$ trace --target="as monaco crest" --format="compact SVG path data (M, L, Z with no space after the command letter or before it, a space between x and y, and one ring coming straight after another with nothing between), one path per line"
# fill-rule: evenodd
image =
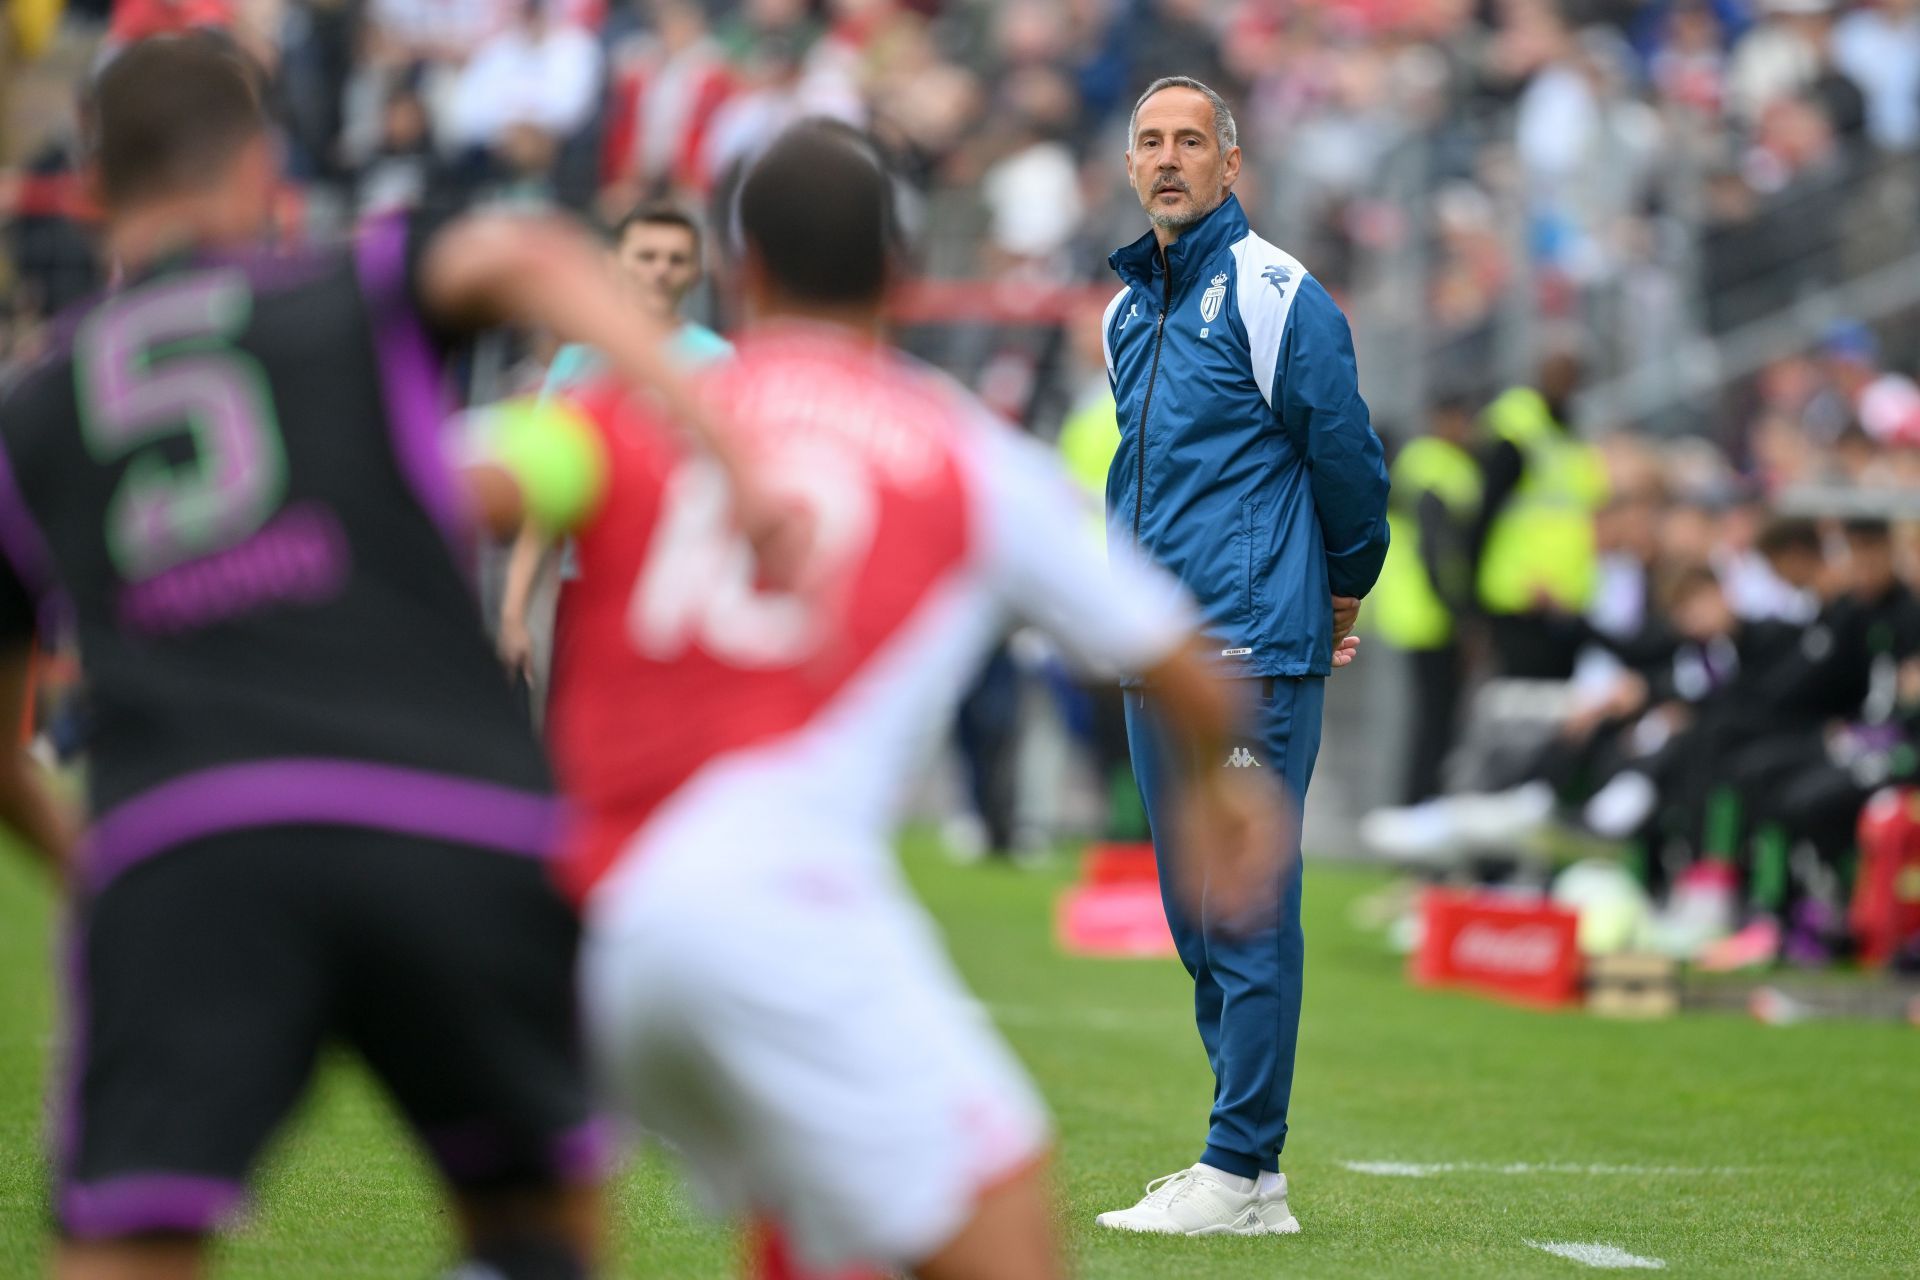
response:
M1203 322L1210 324L1218 315L1224 300L1227 276L1224 272L1213 277L1201 300L1201 311Z

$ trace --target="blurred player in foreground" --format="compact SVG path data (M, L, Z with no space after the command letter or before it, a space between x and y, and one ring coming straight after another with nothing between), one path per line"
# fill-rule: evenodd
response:
M1042 1106L1019 1067L966 994L894 865L890 837L904 785L1010 613L1038 622L1085 659L1146 673L1168 705L1194 765L1187 817L1199 859L1189 889L1212 912L1258 920L1273 909L1281 805L1253 774L1220 769L1237 712L1193 650L1192 611L1174 582L1123 552L1111 566L1079 494L1046 452L997 421L963 389L882 343L881 301L890 276L889 180L864 142L817 124L777 140L745 180L738 204L751 323L734 359L708 374L703 388L728 408L747 465L812 514L812 544L799 595L765 589L730 526L728 486L648 405L603 382L573 400L574 447L605 475L597 499L568 518L592 567L573 602L584 677L560 690L551 714L563 783L584 813L565 879L584 902L583 997L603 1086L628 1114L682 1152L712 1204L780 1222L802 1267L877 1264L937 1280L1038 1280L1060 1274L1040 1167L1049 1141Z
M631 211L614 230L610 255L614 270L636 304L652 321L672 330L671 351L686 367L698 366L731 354L731 344L710 329L680 317L681 306L704 277L702 237L698 226L688 214L669 204L645 204ZM532 682L535 646L529 616L537 584L547 566L554 562L554 543L531 524L516 538L505 575L498 640L501 657L507 668ZM585 344L567 344L554 355L542 388L543 399L606 373L603 359ZM563 597L566 583L578 577L577 558L568 547L557 557ZM553 649L557 660L563 639L564 602L555 608Z
M592 246L566 227L527 218L374 224L352 250L273 256L259 244L279 179L254 73L224 42L198 35L133 45L104 72L96 89L97 182L122 288L74 313L0 408L0 717L19 723L36 620L63 616L75 628L96 723L88 778L93 825L75 852L22 752L0 771L0 817L61 865L73 899L65 1056L53 1156L61 1277L192 1277L203 1265L205 1238L240 1207L250 1166L304 1090L324 1039L353 1044L390 1091L453 1188L464 1248L485 1276L583 1275L597 1250L599 1160L573 1024L576 924L541 863L556 829L548 772L501 679L465 575L469 506L439 445L442 343L509 316L595 345L618 371L673 389L659 333L637 323Z

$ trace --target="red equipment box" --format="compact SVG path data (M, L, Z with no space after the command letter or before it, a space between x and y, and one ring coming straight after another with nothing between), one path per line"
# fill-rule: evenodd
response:
M1864 965L1885 967L1897 953L1920 937L1920 788L1890 788L1875 794L1862 811L1858 828L1859 862L1849 920Z
M1500 895L1432 889L1422 898L1423 937L1412 963L1412 978L1421 985L1465 987L1522 1003L1552 1006L1573 1003L1580 998L1581 958L1577 945L1577 914L1544 900L1518 900Z

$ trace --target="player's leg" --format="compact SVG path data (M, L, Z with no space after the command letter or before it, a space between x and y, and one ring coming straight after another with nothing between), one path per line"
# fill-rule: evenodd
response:
M355 906L343 947L345 978L339 1016L342 1030L384 1082L432 1152L453 1193L468 1258L514 1280L585 1276L602 1254L601 1180L607 1154L605 1128L592 1118L576 1031L573 971L578 931L573 914L551 889L542 866L525 858L395 836L369 834L340 853L355 860L369 889Z
M243 1203L245 1176L260 1149L303 1090L319 1047L329 990L322 947L314 935L299 872L279 859L279 832L240 832L172 851L125 872L76 911L69 951L67 1026L55 1141L55 1214L61 1234L55 1272L65 1280L192 1276L200 1273L204 1238L233 1217Z
M205 1243L199 1236L115 1240L106 1242L66 1241L60 1246L54 1273L56 1280L195 1280L204 1273Z
M911 1269L922 1280L1045 1280L1063 1274L1042 1163L1037 1161L980 1193L970 1218L938 1251ZM859 1265L828 1270L811 1269L798 1263L782 1228L764 1219L753 1225L751 1280L881 1280L893 1271Z
M1042 1166L1035 1163L982 1194L969 1221L940 1250L913 1269L919 1280L1050 1280L1064 1274L1052 1226L1052 1214Z
M570 1280L590 1274L605 1252L603 1187L596 1183L554 1186L523 1190L493 1191L458 1190L454 1194L466 1259L489 1267L504 1280Z

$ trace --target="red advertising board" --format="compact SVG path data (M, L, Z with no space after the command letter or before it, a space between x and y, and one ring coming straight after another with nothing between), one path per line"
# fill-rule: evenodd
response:
M1577 914L1543 900L1519 900L1501 895L1430 889L1422 899L1423 937L1413 959L1412 976L1421 985L1465 987L1524 1003L1555 1005L1576 1002L1580 995L1581 962L1577 944Z

